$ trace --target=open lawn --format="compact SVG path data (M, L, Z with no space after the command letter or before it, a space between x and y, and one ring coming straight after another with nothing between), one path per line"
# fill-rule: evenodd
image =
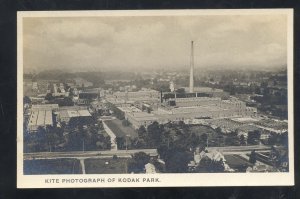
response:
M73 159L65 159L61 158L63 159L50 159L30 160L24 160L24 174L27 175L50 174L81 174L82 172L81 166L79 160Z
M233 169L237 170L241 172L245 172L247 168L247 167L252 166L252 164L244 158L238 155L224 155L225 159L226 159L226 163Z
M205 133L209 135L214 135L216 134L215 130L214 130L211 128L207 126L199 125L192 125L194 126L190 126L190 128L191 132L196 134L197 135L201 135Z
M119 158L115 159L109 158L101 159L103 158L99 159L86 159L85 162L85 169L87 174L117 174L126 173L127 171L127 158ZM108 164L104 164L107 162L108 162Z
M134 138L138 136L136 131L130 126L124 126L122 125L122 121L118 119L113 119L115 120L110 120L104 121L107 125L113 132L117 137L126 137L124 136L128 135L132 138Z

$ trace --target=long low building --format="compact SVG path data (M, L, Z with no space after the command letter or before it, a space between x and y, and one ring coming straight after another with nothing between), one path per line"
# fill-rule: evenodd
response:
M59 109L59 105L57 104L38 104L36 105L32 105L31 110L53 110L55 111Z
M92 117L89 111L87 110L63 110L59 111L58 117L60 122L66 122L64 123L68 124L72 118L90 118Z
M27 127L30 133L35 132L38 130L38 127L42 127L44 128L47 126L53 126L53 111L57 111L59 108L58 104L39 104L37 105L32 105L31 109L30 110L30 118L29 118Z
M115 104L117 106L129 106L132 104L136 104L136 105L141 107L143 103L151 104L153 106L157 106L158 103L160 103L160 97L161 95L159 91L152 90L150 89L141 89L143 90L132 92L115 92L109 95L106 95L106 100L111 103Z
M256 108L247 107L241 102L237 100L227 100L229 101L221 100L216 100L212 97L212 102L210 103L203 101L205 105L200 105L199 101L192 104L195 106L186 106L186 104L182 107L172 107L168 106L166 107L161 107L156 110L150 112L150 113L146 112L130 111L130 109L126 109L125 114L125 118L132 124L134 128L138 128L143 125L143 126L147 126L153 122L156 121L162 124L167 123L173 121L180 121L191 120L197 118L221 118L251 116L256 116Z
M28 124L28 128L29 132L36 132L40 126L44 128L49 125L50 126L54 125L53 124L53 120L52 111L50 110L32 110L29 120Z

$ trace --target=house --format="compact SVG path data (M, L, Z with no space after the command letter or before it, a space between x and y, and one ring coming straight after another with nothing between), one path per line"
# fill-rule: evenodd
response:
M156 170L155 166L153 164L149 163L148 162L145 166L145 173L150 174L158 173L156 171Z

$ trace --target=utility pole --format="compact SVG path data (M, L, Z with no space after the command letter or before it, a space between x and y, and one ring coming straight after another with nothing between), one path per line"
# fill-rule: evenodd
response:
M85 149L85 143L83 138L83 149L82 149L84 153Z
M52 152L52 148L50 142L49 145L50 152Z
M208 148L208 135L207 138L206 148Z
M194 43L195 42L191 41L191 50L190 65L190 75L189 88L189 92L192 93L194 92Z
M125 139L126 143L126 152L128 149L128 137L131 135L126 135Z

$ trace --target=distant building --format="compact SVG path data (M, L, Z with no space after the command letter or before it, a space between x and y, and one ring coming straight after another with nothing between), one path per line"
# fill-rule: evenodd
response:
M229 172L233 172L234 170L228 165L224 156L221 152L214 150L210 152L206 152L202 151L200 152L199 148L196 148L195 152L194 153L194 160L193 160L187 165L191 168L195 168L200 165L201 167L201 160L203 159L207 159L213 161L221 162L224 167L224 171Z
M196 118L220 118L233 117L256 116L256 109L250 109L246 107L245 103L235 99L226 101L219 98L185 98L177 100L180 106L172 107L158 107L157 109L150 112L140 112L127 110L125 113L125 118L132 124L134 128L138 128L142 125L147 126L155 121L162 124L167 123L173 121L179 121L192 120Z
M30 116L28 121L28 125L27 126L30 133L35 132L38 130L38 127L42 127L44 128L47 126L53 126L53 111L57 111L59 107L58 104L39 104L37 105L32 105L30 112Z
M89 89L85 90L77 92L78 96L77 97L73 97L73 101L76 102L77 105L89 105L92 101L99 100L100 96L100 89Z
M66 97L70 94L69 93L65 91L64 85L62 83L58 84L54 83L53 86L53 91L52 96L55 97Z
M32 85L32 90L38 90L38 83L37 82L33 82Z
M190 67L190 72L189 87L189 92L192 93L194 92L194 43L195 42L191 41L191 52Z
M59 105L57 104L40 104L36 105L32 105L31 110L50 110L57 111L59 109Z
M69 124L70 121L75 119L75 120L79 119L84 123L92 118L92 117L89 111L85 109L86 110L60 110L58 116L60 122L66 122L64 123Z
M44 128L49 125L50 126L54 125L53 124L53 120L52 111L50 110L43 110L34 109L36 110L32 110L29 120L28 125L28 129L30 133L36 132L40 126L41 127Z
M74 79L75 83L76 86L79 87L86 87L84 88L88 87L92 87L93 85L93 83L86 80L82 78L79 77Z
M155 90L149 89L143 89L138 91L132 92L115 92L111 95L108 95L107 98L123 99L126 100L139 100L152 98L159 99L160 97L160 92Z
M229 94L221 89L217 89L208 87L193 87L193 91L192 93L198 94L199 97L202 94L206 94L212 97L219 97L223 98L225 97L229 97ZM184 89L186 93L190 93L188 87L184 87Z
M128 106L133 105L133 104L142 109L143 104L149 104L149 105L157 107L160 102L160 92L150 89L142 89L142 90L131 92L115 92L112 94L107 94L106 96L106 100L111 103L115 104L116 106L120 106L124 107Z
M174 92L175 90L175 85L173 81L171 81L170 84L170 88L171 92Z

